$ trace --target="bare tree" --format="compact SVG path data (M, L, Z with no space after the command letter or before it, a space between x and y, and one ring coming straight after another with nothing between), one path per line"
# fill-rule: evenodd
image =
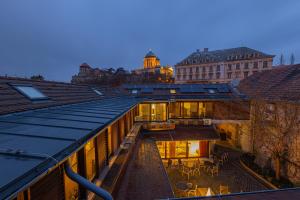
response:
M285 63L284 55L282 53L280 56L280 65L284 65Z
M295 58L293 53L292 52L290 59L290 64L293 65L295 61Z
M291 103L283 102L278 102L280 101L270 103L266 101L261 100L257 100L252 102L252 125L254 132L254 147L256 150L263 151L259 153L264 153L264 156L272 159L275 168L276 178L278 181L280 178L281 167L282 169L281 163L287 158L289 154L292 150L289 146L290 142L294 137L295 131L297 127L299 118L299 105Z

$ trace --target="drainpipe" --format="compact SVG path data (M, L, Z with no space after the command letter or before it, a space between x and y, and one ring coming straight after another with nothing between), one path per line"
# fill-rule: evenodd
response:
M87 189L88 190L92 192L98 196L104 199L105 200L113 200L113 198L110 193L103 189L97 186L86 179L73 171L70 166L69 161L68 161L64 164L64 168L67 176L72 180L76 182L80 185Z

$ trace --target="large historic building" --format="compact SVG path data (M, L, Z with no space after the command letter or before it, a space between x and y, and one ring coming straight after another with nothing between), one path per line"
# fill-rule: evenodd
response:
M145 55L143 63L144 63L143 68L135 69L134 72L135 73L139 75L146 75L146 77L152 76L158 79L158 81L165 82L172 82L173 74L173 68L170 66L169 65L163 66L160 64L160 60L150 49L149 52Z
M92 82L96 80L97 80L102 77L105 73L104 71L98 68L93 68L89 65L86 63L82 63L79 68L79 73L76 75L72 76L72 80L70 81L73 83L83 83Z
M209 51L207 47L202 51L198 50L187 57L177 64L175 66L175 73L176 71L175 82L178 83L224 83L229 82L233 80L240 80L248 76L257 72L268 70L272 69L273 59L274 56L252 49L245 47L241 47L237 48Z

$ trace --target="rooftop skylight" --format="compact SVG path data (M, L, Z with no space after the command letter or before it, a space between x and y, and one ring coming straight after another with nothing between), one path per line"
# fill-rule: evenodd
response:
M103 96L103 93L100 91L94 88L93 87L93 91L98 94L98 95Z
M214 89L208 89L208 93L213 94L216 92Z
M139 92L135 89L134 89L130 92L133 94L137 94Z
M14 85L14 88L18 90L21 94L32 100L40 100L47 99L49 98L37 89L35 87L28 85L30 86L24 85Z

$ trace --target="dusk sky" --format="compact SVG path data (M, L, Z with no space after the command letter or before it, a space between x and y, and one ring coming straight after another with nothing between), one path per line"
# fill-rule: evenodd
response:
M160 59L163 65L167 64L174 65L194 51L206 47L210 50L245 46L275 55L274 65L278 64L279 56L283 52L288 63L291 52L295 55L296 63L300 63L300 0L179 0L57 0L0 0L0 75L28 77L34 74L42 74L47 80L70 81L72 75L78 73L80 63L86 62L93 67L123 67L127 69L132 69L142 66L143 57L150 47Z

